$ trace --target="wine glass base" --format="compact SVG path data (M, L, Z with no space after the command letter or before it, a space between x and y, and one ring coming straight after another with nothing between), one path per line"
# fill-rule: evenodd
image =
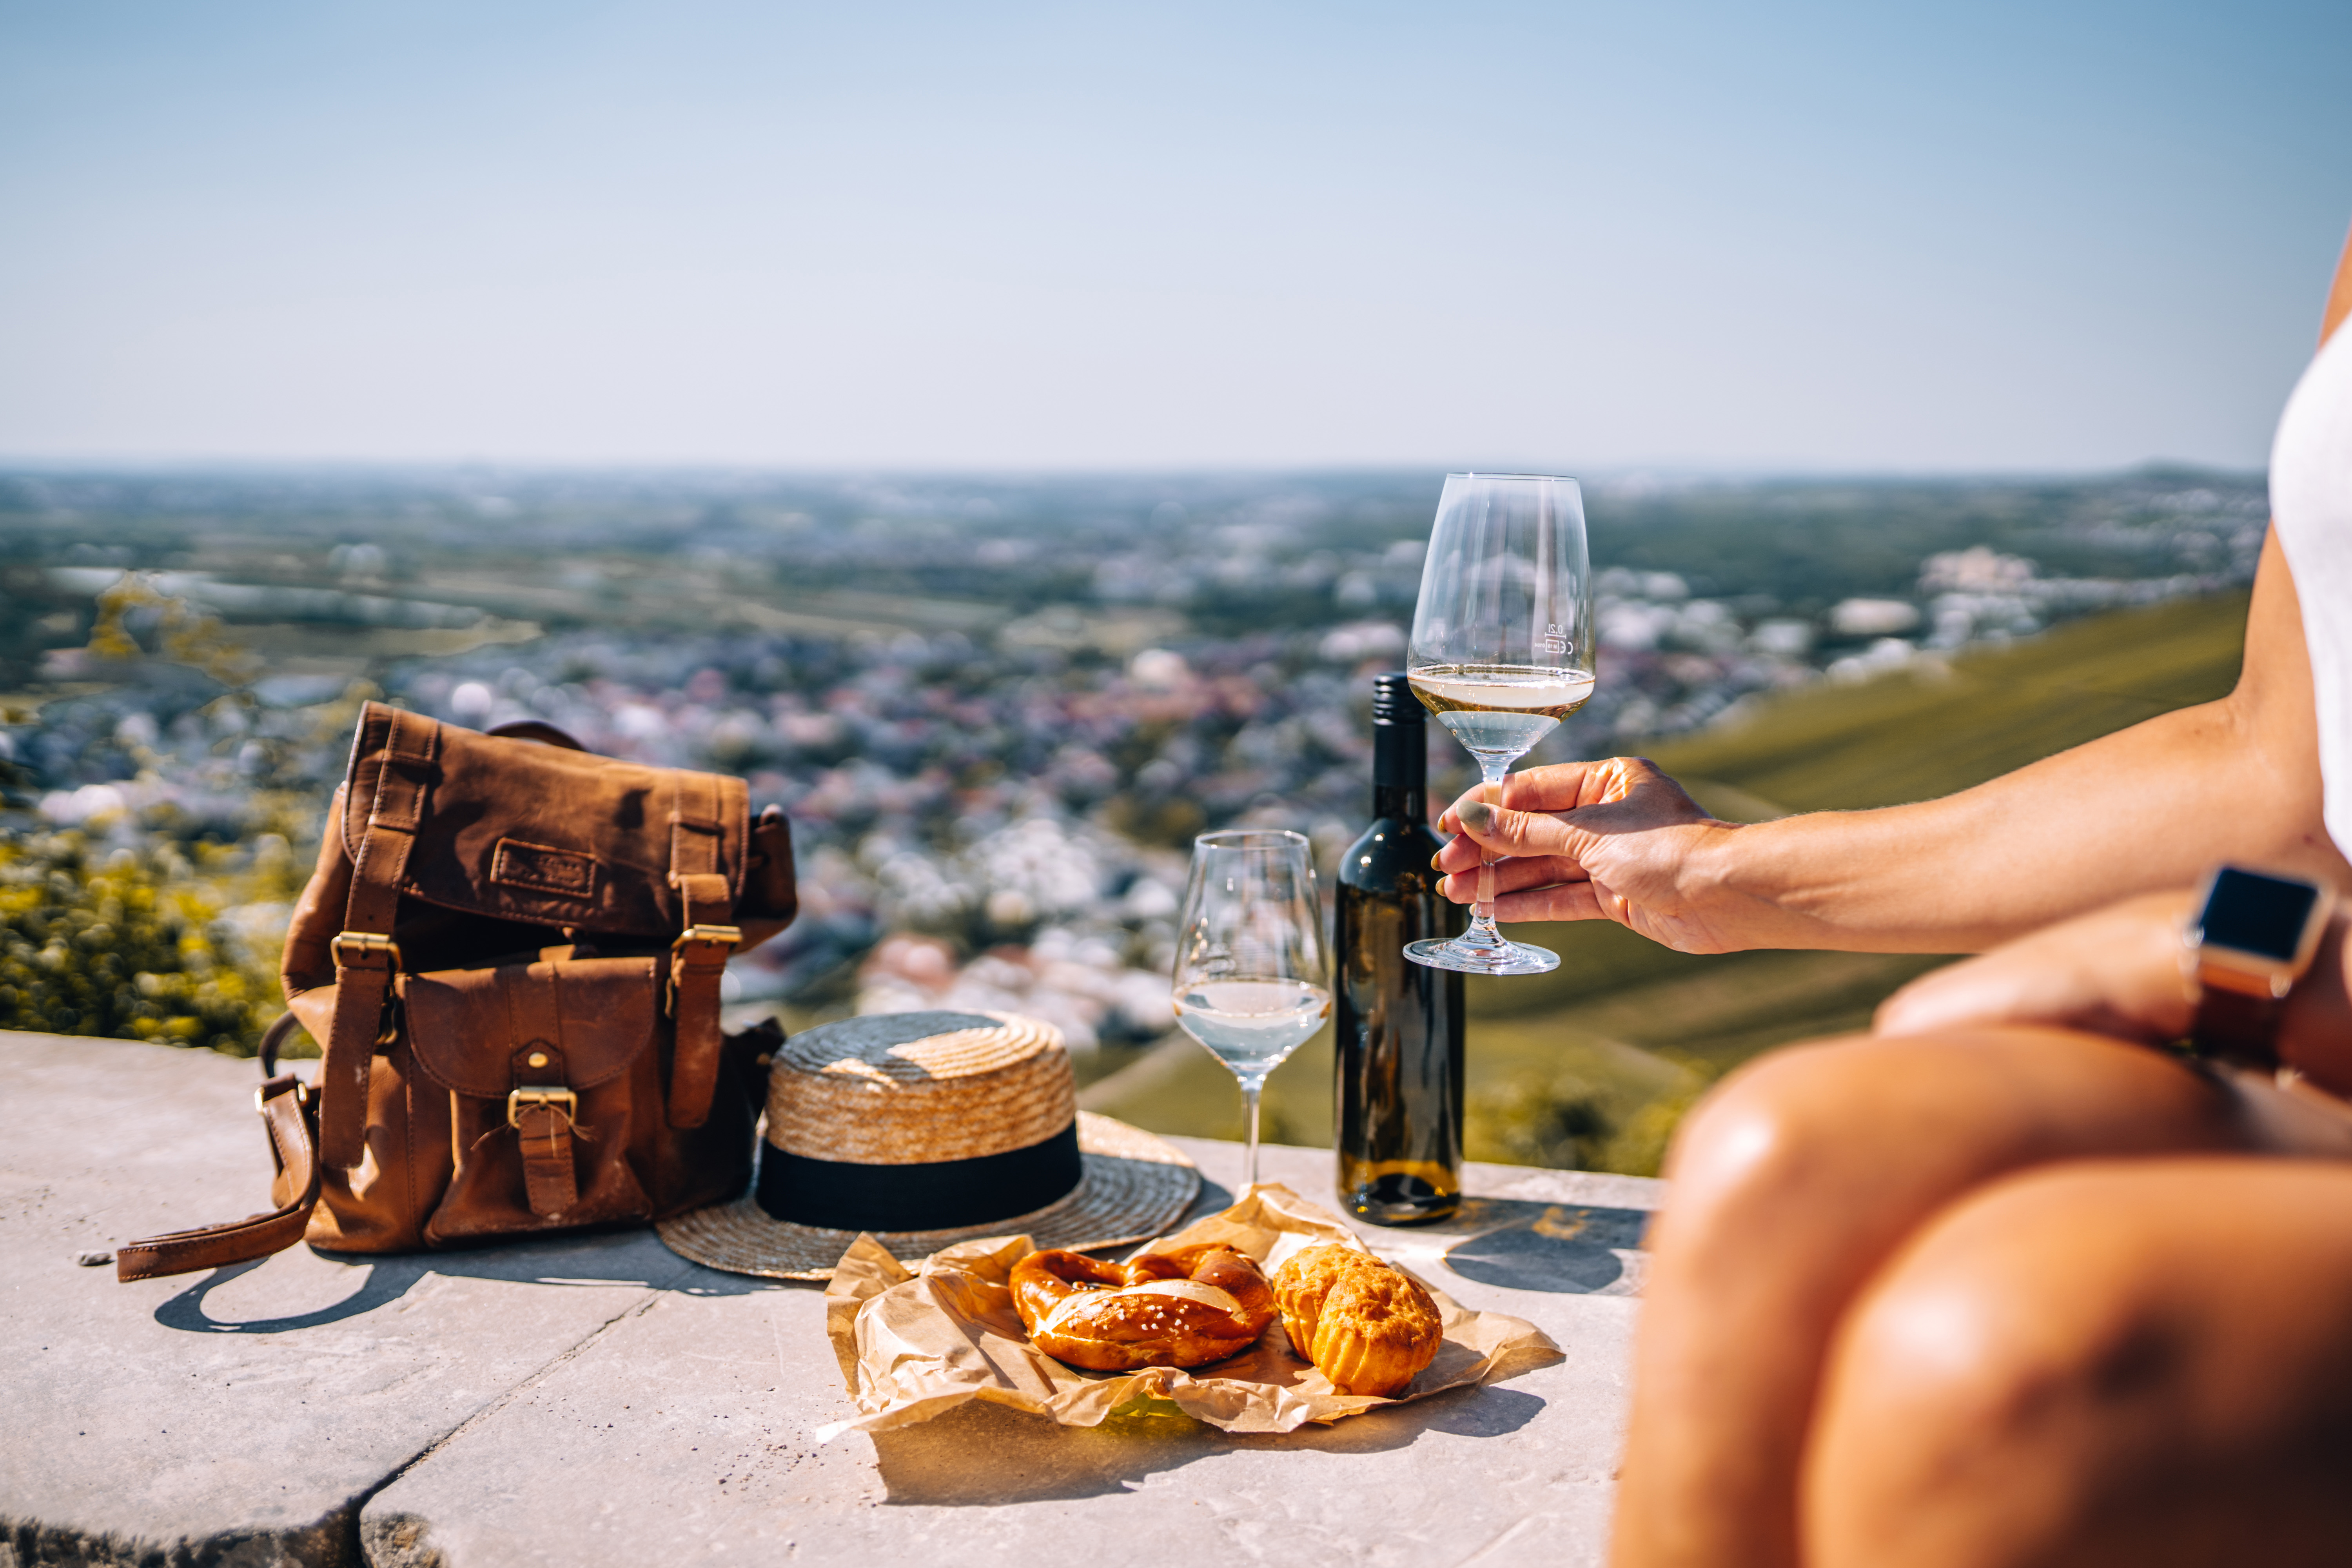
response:
M1402 951L1407 960L1430 967L1472 974L1520 975L1546 973L1557 968L1561 961L1554 952L1529 944L1508 942L1491 947L1466 943L1458 939L1432 939L1409 943Z

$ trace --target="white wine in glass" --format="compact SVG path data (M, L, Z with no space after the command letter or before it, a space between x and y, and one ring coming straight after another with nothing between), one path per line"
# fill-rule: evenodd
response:
M1179 1025L1235 1074L1242 1089L1246 1129L1245 1183L1256 1184L1260 1092L1268 1075L1323 1026L1332 1008L1321 905L1307 838L1286 830L1231 830L1196 837L1181 921L1171 998Z
M1566 478L1463 474L1447 476L1428 551L1407 658L1410 684L1423 705L1477 759L1486 799L1496 804L1508 766L1590 700L1595 688L1589 563L1580 487ZM1419 941L1405 947L1408 959L1434 967L1495 975L1538 973L1558 966L1556 953L1502 937L1493 917L1493 863L1482 861L1471 925L1455 939Z

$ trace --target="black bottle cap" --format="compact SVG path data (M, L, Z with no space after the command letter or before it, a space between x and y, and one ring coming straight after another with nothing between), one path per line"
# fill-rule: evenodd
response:
M1380 810L1378 790L1401 789L1415 795L1426 790L1426 711L1412 690L1404 671L1383 672L1375 677L1372 712L1374 744L1373 772L1376 808ZM1421 810L1416 806L1387 808Z
M1374 726L1402 725L1424 726L1427 712L1412 690L1407 674L1402 671L1391 671L1375 675L1371 716Z

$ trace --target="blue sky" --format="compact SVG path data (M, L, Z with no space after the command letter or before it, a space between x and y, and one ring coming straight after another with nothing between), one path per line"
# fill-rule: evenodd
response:
M1022 468L1500 464L1575 468L1963 470L2100 468L2167 458L2257 468L2280 404L2310 350L2327 276L2352 216L2352 5L2330 4L1225 5L373 4L0 2L0 448L15 460L381 460Z

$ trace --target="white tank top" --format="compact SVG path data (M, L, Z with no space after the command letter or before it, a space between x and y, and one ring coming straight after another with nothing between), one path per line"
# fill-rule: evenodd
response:
M2324 345L2290 397L2275 437L2269 474L2270 497L2277 532L2294 575L2314 679L2326 828L2340 851L2352 856L2352 323L2346 324Z

